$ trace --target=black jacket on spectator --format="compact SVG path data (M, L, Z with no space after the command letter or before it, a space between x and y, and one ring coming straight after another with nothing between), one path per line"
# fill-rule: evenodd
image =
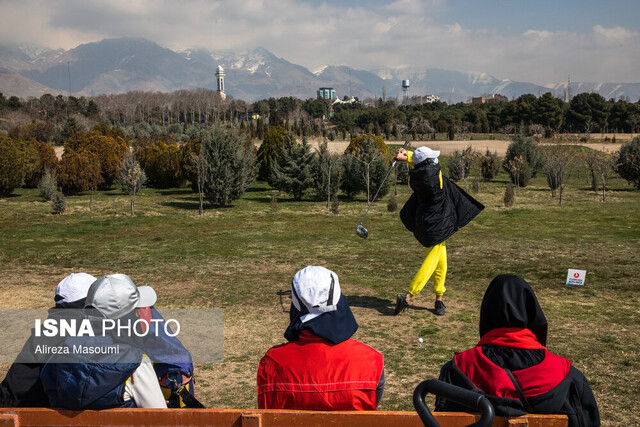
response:
M409 173L411 186L413 193L400 212L401 219L406 228L413 233L416 239L425 247L430 247L443 242L469 222L483 210L484 206L455 184L443 176L443 188L440 188L440 165L427 163L429 161L423 161L412 169Z
M0 385L0 407L49 407L49 401L40 379L40 374L46 360L44 358L43 363L28 363L14 362L9 369L5 378ZM32 330L30 338L26 341L17 360L33 360L37 344L43 344L53 346L60 345L65 337L41 337L36 339ZM59 303L53 308L49 310L49 318L61 318L64 312L62 309L70 308L75 309L83 309L86 300L84 299L67 303Z
M509 275L500 275L492 281L483 298L480 316L480 341L476 347L455 355L454 359L443 366L440 373L440 380L484 394L492 403L498 416L516 416L528 413L563 414L568 416L570 427L583 426L600 426L600 420L597 404L587 380L584 375L567 360L546 350L547 321L530 286L520 277ZM445 399L436 398L436 411L463 411L467 409Z

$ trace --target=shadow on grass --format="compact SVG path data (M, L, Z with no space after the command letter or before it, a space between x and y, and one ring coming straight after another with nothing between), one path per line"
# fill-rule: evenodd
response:
M185 189L180 189L160 190L156 190L156 193L164 196L177 195L198 194L193 192L194 191L190 188L183 188Z
M344 295L350 307L359 307L373 309L377 310L382 316L394 316L395 301L369 296L350 296ZM276 292L280 299L280 303L283 313L289 313L288 308L290 304L291 294L291 289ZM434 309L424 307L409 305L408 309L422 311L428 311L434 314Z
M194 201L180 201L164 202L160 202L160 205L163 206L172 207L185 210L199 210L199 200L197 199ZM212 205L207 202L203 203L203 208L205 211L209 209L229 209L235 207L232 205L223 206L221 205ZM189 200L186 197L185 200Z
M290 290L278 291L276 294L279 296L280 300L280 304L282 308L283 313L289 313L289 311L285 306L285 302L283 298L284 296L288 296L290 301L291 297L291 290L289 289ZM290 303L288 301L287 303L287 307L288 307Z
M393 316L395 309L395 300L385 299L369 296L345 296L350 306L368 308L377 310L382 316ZM419 306L409 305L406 310L427 311L435 314L435 309Z

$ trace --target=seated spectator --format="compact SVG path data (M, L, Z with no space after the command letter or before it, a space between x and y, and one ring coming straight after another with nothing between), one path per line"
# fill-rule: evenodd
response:
M455 355L441 370L440 380L468 389L482 392L490 399L498 416L518 416L526 413L563 414L568 416L570 426L600 426L599 411L591 389L585 376L566 359L546 350L547 330L547 321L532 289L526 281L514 275L500 275L493 280L486 291L481 305L479 331L481 338L476 347ZM461 411L468 410L442 398L436 398L436 409L442 411Z
M19 356L9 369L5 378L0 385L0 407L49 407L49 401L40 380L40 373L45 361L39 364L36 355L36 346L46 341L46 345L57 346L66 338L56 337L40 338L36 339L32 330L31 336L24 345ZM65 316L63 309L69 308L74 309L82 309L85 304L85 298L90 285L97 279L93 276L85 273L72 273L66 277L57 285L54 298L55 307L49 310L48 318L60 318Z
M193 366L191 355L176 336L168 335L167 330L174 334L171 329L165 322L161 314L153 307L137 309L139 317L148 321L152 319L160 321L151 323L151 332L144 337L143 342L144 350L151 360L168 407L173 408L189 407L194 408L203 408L202 404L194 398L194 389Z
M376 350L351 338L359 327L341 291L337 275L324 267L309 266L295 273L292 284L292 302L290 310L290 323L283 336L290 342L270 348L260 362L257 377L258 405L260 409L350 410L375 410L382 396L384 385L383 356Z
M41 376L44 389L49 399L51 407L79 410L86 409L101 409L119 407L166 408L166 404L151 361L142 348L142 341L135 338L135 334L123 338L113 335L80 336L69 338L64 343L69 347L78 346L98 348L118 347L118 353L96 354L74 353L62 356L54 355L42 369ZM136 320L136 308L151 307L157 299L153 288L146 286L137 287L128 276L121 274L103 276L94 282L89 289L85 304L89 319L96 323L100 322L104 319Z

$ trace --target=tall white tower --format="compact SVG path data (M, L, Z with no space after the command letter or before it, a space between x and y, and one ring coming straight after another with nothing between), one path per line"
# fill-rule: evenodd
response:
M220 95L222 99L226 99L226 96L224 88L224 80L225 74L222 66L218 65L217 69L215 74L217 79L217 90Z

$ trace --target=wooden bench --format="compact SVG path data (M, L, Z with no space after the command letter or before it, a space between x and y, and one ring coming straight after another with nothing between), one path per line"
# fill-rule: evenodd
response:
M231 409L114 409L97 411L89 410L81 411L59 410L43 408L0 408L0 427L47 426L199 426L244 427L298 426L303 427L324 426L384 427L407 426L421 427L422 423L416 412L408 412L339 411L333 412L282 410ZM532 414L514 418L496 417L493 427L523 426L540 427L566 427L568 423L567 417L563 415L536 415ZM444 427L466 426L478 420L481 416L468 413L443 413L433 413L437 421Z

